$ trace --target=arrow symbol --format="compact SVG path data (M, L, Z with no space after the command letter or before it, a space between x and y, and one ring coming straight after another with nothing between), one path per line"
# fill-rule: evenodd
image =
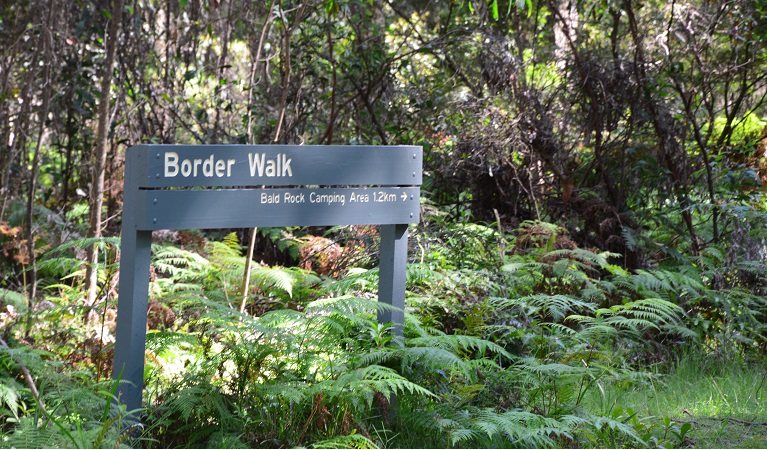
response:
M405 201L407 198L407 194L403 192L401 196L402 201Z

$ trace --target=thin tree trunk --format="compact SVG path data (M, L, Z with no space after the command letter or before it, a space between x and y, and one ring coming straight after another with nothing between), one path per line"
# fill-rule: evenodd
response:
M281 131L285 121L285 115L287 107L287 101L290 85L290 81L292 73L290 45L290 39L296 27L301 24L306 16L308 2L303 2L299 8L294 19L289 27L283 24L284 40L282 51L283 65L281 80L281 87L282 91L279 116L277 126L273 142L278 143L281 137Z
M29 118L32 115L30 109L34 95L32 89L37 72L34 68L38 66L39 58L39 52L35 52L25 80L24 81L20 100L22 105L20 110L14 123L12 134L13 137L8 148L9 157L1 175L2 179L2 191L5 199L15 198L19 192L24 192L17 184L11 182L12 179L10 167L15 163L22 167L26 167L24 152L26 146L30 122ZM5 202L2 211L0 211L0 217L4 217L5 209Z
M248 248L246 258L245 269L243 278L242 297L239 307L239 312L243 314L247 303L248 296L253 255L257 237L257 227L251 229Z
M221 46L222 46L222 51L217 62L218 66L216 69L218 76L218 82L216 88L216 101L219 103L215 105L215 114L213 128L210 143L219 143L219 131L221 127L221 110L223 103L224 94L228 95L227 88L221 83L225 80L224 73L227 62L232 29L232 3L230 3L224 21L225 30L223 34Z
M106 49L106 60L103 68L98 109L98 115L96 149L93 167L90 197L90 215L88 237L101 237L102 210L105 178L106 158L108 149L109 109L111 83L120 27L123 0L113 0L112 16L108 35L105 41ZM97 268L98 252L98 245L93 245L88 248L87 256L86 275L87 291L85 319L87 320L89 310L95 303L98 290L98 272Z
M248 91L248 105L247 118L246 141L249 144L253 144L252 139L253 109L253 91L255 80L255 75L261 59L261 55L268 29L274 17L272 13L274 8L274 3L272 3L268 12L267 17L262 27L261 33L257 47L255 58L252 62Z
M288 91L290 84L291 69L290 54L290 36L292 32L292 27L288 28L283 25L284 29L284 41L282 51L282 67L281 97L279 115L277 126L273 142L278 143L279 141L286 111Z
M688 179L688 167L686 163L686 152L681 148L673 131L673 118L669 112L661 103L654 100L645 70L646 59L644 53L643 39L633 9L632 0L628 0L624 3L631 35L635 45L635 68L645 102L658 142L660 155L668 170L673 183L671 188L680 199L681 216L691 238L691 253L699 256L701 248L701 241L695 230L690 209L690 203ZM681 163L673 159L678 156L684 159Z
M333 49L334 51L334 43L332 39L332 22L330 17L328 16L326 25L326 29L328 46L328 60L330 60L332 77L331 80L331 93L330 111L327 128L319 143L327 142L327 144L332 144L333 140L334 124L337 112L336 105L337 75L337 69Z
M272 12L275 6L272 3L267 14L267 18L264 22L258 44L255 57L253 61L250 76L250 83L248 89L248 105L247 118L246 141L249 144L253 144L252 139L253 93L255 76L260 60L268 28L273 18ZM256 241L257 231L257 227L250 229L250 236L246 259L246 263L243 278L242 298L239 308L239 313L244 313L247 301L250 282L252 260Z
M45 61L43 72L43 86L42 103L39 113L39 127L36 145L33 154L26 208L26 235L29 257L29 272L30 276L28 280L29 290L27 324L26 331L27 337L31 329L31 318L32 304L36 296L37 278L37 270L35 254L35 246L33 221L34 217L34 202L40 163L40 154L48 113L52 88L51 69L53 62L51 33L53 12L56 8L55 1L50 6L44 30L41 30L39 48L43 49Z
M29 287L29 302L32 302L36 296L37 276L37 271L35 253L33 218L34 218L34 202L40 163L40 154L45 127L46 119L49 109L52 84L50 78L50 60L45 64L44 75L44 79L43 98L40 113L40 121L37 141L33 155L28 192L26 210L26 234L29 256L30 277L28 281Z
M77 130L75 126L74 111L74 98L73 89L70 89L65 101L67 108L66 123L65 127L67 139L65 151L65 160L60 203L62 211L65 213L69 210L69 198L70 182L72 178L73 162L73 154Z

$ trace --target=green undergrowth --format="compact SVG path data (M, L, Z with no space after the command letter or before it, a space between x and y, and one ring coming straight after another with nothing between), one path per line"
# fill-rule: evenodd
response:
M560 448L735 446L759 446L764 429L764 368L743 361L763 354L765 300L745 287L738 276L762 277L758 265L727 266L722 253L712 246L692 262L657 265L630 272L616 263L617 254L578 247L561 227L540 222L525 222L511 235L480 224L441 224L435 229L412 229L413 250L407 270L406 321L402 336L393 332L392 324L378 324L378 313L390 307L376 300L378 269L363 266L349 268L337 278L302 269L253 265L249 292L241 292L245 258L235 234L218 241L195 240L195 246L153 245L143 409L130 415L115 402L109 378L113 341L115 299L110 290L117 271L116 239L102 239L99 272L106 293L96 305L83 305L77 251L92 241L73 241L50 251L39 269L46 300L30 307L17 296L7 296L13 307L1 317L7 348L0 354L2 447L81 447L130 445L151 448L203 447ZM42 389L37 401L22 373L27 369Z
M636 423L648 431L661 431L670 436L680 433L683 426L688 430L679 442L680 446L700 448L764 448L767 443L767 368L763 360L746 360L739 358L724 360L715 356L692 352L685 354L676 362L668 366L655 368L656 376L650 384L629 386L619 383L612 383L603 387L599 394L591 392L586 401L589 409L607 415L619 417L630 423Z

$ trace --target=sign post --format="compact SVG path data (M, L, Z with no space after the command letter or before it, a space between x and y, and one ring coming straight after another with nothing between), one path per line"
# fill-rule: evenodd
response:
M379 300L397 308L379 313L379 322L395 322L396 332L401 333L404 326L404 305L407 253L407 226L420 220L420 187L422 180L422 148L415 146L295 146L273 145L138 145L127 150L126 160L119 291L113 378L126 381L118 386L118 396L130 411L141 407L143 383L152 230L164 229L199 229L291 226L380 225L381 239L379 278Z

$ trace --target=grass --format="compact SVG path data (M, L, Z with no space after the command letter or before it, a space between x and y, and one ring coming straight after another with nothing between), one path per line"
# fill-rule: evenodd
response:
M641 422L667 443L676 447L713 448L767 448L767 364L763 361L747 361L735 358L729 360L691 354L681 357L676 364L664 373L659 370L646 384L629 386L619 385L605 386L603 390L594 390L586 400L588 408L608 415L616 408L635 411ZM688 423L692 426L682 441L668 439L663 430L668 427L669 420L678 426Z

